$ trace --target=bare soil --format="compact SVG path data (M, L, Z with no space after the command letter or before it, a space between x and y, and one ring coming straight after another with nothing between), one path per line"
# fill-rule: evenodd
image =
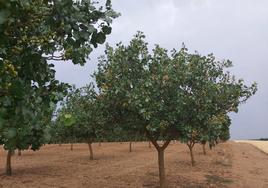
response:
M132 143L133 152L128 152L128 143L104 143L100 146L93 144L94 155L94 160L89 160L89 152L87 144L75 144L71 152L69 144L60 145L46 145L36 152L30 151L22 151L22 156L17 156L17 152L12 158L13 174L12 178L4 175L6 157L6 153L1 147L0 152L0 188L4 187L13 188L42 188L46 187L61 188L137 188L142 187L153 188L158 187L158 177L157 154L154 148L148 148L148 142L140 142L138 143ZM190 161L190 157L188 149L185 145L172 142L166 150L165 155L166 174L169 187L198 188L210 187L245 188L268 188L268 155L262 152L252 145L245 143L236 143L231 141L226 143L221 143L212 150L207 150L207 156L203 155L201 146L197 144L194 148L196 162L196 166L192 167Z

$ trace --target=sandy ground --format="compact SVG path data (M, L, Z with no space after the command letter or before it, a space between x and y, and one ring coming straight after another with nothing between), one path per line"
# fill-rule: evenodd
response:
M246 140L236 140L236 142L243 143L248 143L254 145L254 146L268 154L268 141L262 141Z
M158 177L157 154L154 148L148 148L148 143L133 143L133 153L128 153L128 143L105 143L100 146L94 143L93 147L96 158L92 161L89 160L89 152L86 144L74 144L74 151L70 151L70 145L49 145L42 147L40 151L35 152L31 151L23 151L20 157L16 155L12 157L13 167L13 177L3 176L6 152L0 149L0 187L15 188L43 188L47 187L60 188L132 188L147 187L149 188L158 187ZM210 187L251 188L268 188L268 156L250 144L244 143L227 142L220 144L213 150L208 150L206 156L202 155L202 150L199 145L195 146L195 152L196 166L191 167L189 153L186 146L178 143L171 143L168 147L165 154L166 175L169 187L198 188Z

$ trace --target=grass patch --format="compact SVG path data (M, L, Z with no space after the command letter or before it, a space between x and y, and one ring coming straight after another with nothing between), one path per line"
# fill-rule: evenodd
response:
M226 178L215 175L206 175L207 181L208 183L213 184L223 184L221 183L228 184L235 182L231 179Z

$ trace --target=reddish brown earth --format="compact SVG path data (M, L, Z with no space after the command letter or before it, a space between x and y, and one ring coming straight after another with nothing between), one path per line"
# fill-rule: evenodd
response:
M46 145L36 152L30 151L23 151L20 157L16 155L12 157L13 167L13 177L3 176L6 153L3 149L0 149L0 187L15 188L37 188L42 187L67 188L121 188L158 187L158 178L157 155L154 148L148 148L148 143L133 143L133 153L128 153L128 143L105 143L100 146L94 144L95 159L90 162L88 147L86 144L74 144L74 151L70 151L70 145ZM167 181L170 187L197 188L210 187L251 188L268 188L268 156L251 145L244 143L227 142L219 145L211 151L207 150L207 156L202 155L202 149L198 144L195 148L196 167L191 167L189 153L186 146L178 143L171 143L167 149L165 156Z

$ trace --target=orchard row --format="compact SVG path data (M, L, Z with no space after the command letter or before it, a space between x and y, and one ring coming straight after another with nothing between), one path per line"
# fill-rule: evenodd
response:
M117 44L115 48L107 45L104 55L99 58L98 70L94 74L97 90L92 83L79 89L72 89L67 96L57 114L55 125L55 134L62 138L67 136L84 140L90 145L95 139L102 140L131 140L135 138L141 138L148 139L154 146L158 152L160 183L161 187L165 187L164 152L172 140L178 140L187 144L190 150L192 165L194 165L193 147L197 143L204 144L208 143L211 147L220 140L229 140L230 112L237 112L238 105L246 101L256 90L256 85L246 86L242 80L238 80L226 70L233 65L229 60L223 61L216 61L214 55L203 56L197 53L189 53L184 46L178 51L174 50L169 53L167 50L157 45L150 54L143 32L138 32L131 41L129 45ZM159 144L158 140L162 140L163 144Z
M178 140L187 144L190 150L192 162L194 164L193 146L197 143L213 145L220 140L225 140L229 139L230 113L238 111L238 106L255 93L257 89L256 83L249 86L245 85L243 79L237 79L227 70L232 66L232 62L228 60L219 61L211 54L204 56L197 53L190 53L184 44L181 49L169 51L157 45L151 51L142 32L137 33L127 46L119 42L115 47L107 45L104 54L99 59L98 68L94 74L95 83L90 83L86 86L78 89L73 88L56 80L52 61L65 61L70 60L75 64L83 65L94 47L105 42L106 38L111 32L111 21L120 15L113 11L109 0L101 7L89 0L75 1L49 1L15 0L4 2L0 12L4 10L5 14L0 14L0 107L0 144L8 151L7 160L6 174L11 176L11 158L13 151L17 149L21 150L28 149L37 150L45 143L78 139L87 142L93 155L91 144L96 140L131 140L136 138L149 140L158 152L160 187L166 187L164 160L164 151L172 140ZM61 103L59 110L56 104Z

